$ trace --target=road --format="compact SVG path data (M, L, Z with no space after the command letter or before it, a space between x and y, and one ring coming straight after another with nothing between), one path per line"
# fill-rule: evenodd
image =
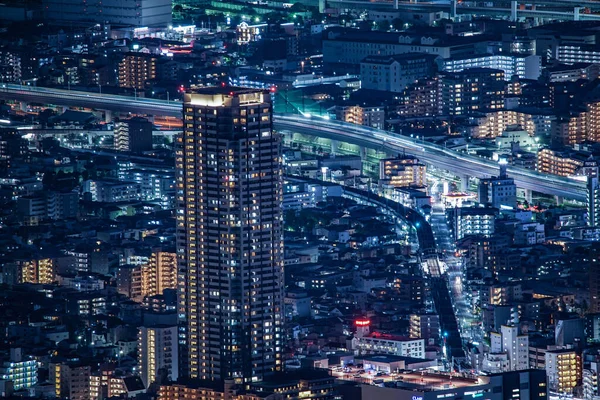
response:
M440 203L435 203L432 208L432 213L430 222L439 250L442 254L447 267L447 272L448 286L451 291L451 296L454 310L463 340L477 340L479 337L473 337L472 325L479 323L478 319L473 317L470 301L464 290L463 282L465 282L464 271L462 267L462 258L455 256L456 250L454 239L451 236L451 232L446 220L445 210Z
M473 177L484 178L496 175L500 172L498 166L491 160L458 152L436 145L393 133L368 127L307 116L286 114L273 116L273 126L276 130L322 137L397 154L404 153L415 155L423 162L465 177ZM163 116L181 116L183 107L181 103L149 99L134 99L130 97L53 89L5 84L0 87L0 99L70 106L78 106L118 112L129 112ZM508 175L513 177L518 187L546 194L582 201L586 201L586 186L585 182L568 178L545 174L518 167L508 167Z

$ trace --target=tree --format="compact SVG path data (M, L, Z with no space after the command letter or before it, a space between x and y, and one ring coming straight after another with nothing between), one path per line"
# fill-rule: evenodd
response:
M392 22L393 29L398 30L399 30L403 29L404 25L404 21L399 18L395 18Z
M384 20L382 21L378 21L376 25L378 30L381 31L388 31L390 28L390 22L388 21Z

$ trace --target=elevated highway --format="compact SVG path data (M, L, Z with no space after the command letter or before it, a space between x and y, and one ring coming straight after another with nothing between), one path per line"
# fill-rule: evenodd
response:
M458 152L436 145L377 129L314 117L287 115L274 115L274 126L276 130L327 138L332 140L354 144L362 147L371 148L391 153L405 153L415 155L425 163L447 170L459 176L466 176L484 178L499 174L498 167L491 160ZM24 86L4 84L0 88L0 99L24 102L91 108L116 112L126 112L165 116L182 117L182 102L138 98L134 99L130 97ZM508 174L514 178L518 187L550 195L582 201L586 200L586 187L585 182L559 176L544 174L518 167L509 167Z

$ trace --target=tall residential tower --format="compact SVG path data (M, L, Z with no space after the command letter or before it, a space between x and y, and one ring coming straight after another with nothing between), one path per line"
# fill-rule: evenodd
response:
M240 382L256 381L281 368L283 288L282 193L281 140L272 130L272 105L269 91L227 87L201 89L184 95L184 133L179 137L176 156L177 178L177 202L178 258L180 279L180 316L186 318L187 370L190 377L217 381L231 379Z

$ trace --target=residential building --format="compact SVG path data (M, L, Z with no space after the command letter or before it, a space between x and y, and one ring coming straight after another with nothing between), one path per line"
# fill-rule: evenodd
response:
M90 389L91 367L88 365L82 365L70 362L50 362L49 367L50 382L55 386L55 396L58 398L66 398L74 400L90 400Z
M403 32L389 32L367 31L355 29L346 29L337 31L331 30L326 32L323 42L323 62L329 66L344 65L358 67L362 60L371 55L389 56L407 53L426 53L444 58L477 53L484 48L487 41L477 37L452 38L442 35L422 35Z
M156 72L157 56L140 52L134 53L127 53L121 61L118 69L119 73L118 77L119 87L134 89L139 90L144 90L148 82L156 78Z
M504 160L500 160L499 164L500 168L500 173L498 177L480 179L478 194L480 203L496 208L500 209L502 206L512 208L516 207L517 203L516 194L516 186L513 179L508 177L506 172L507 166L507 162Z
M382 184L386 184L397 187L420 186L418 187L426 186L426 165L421 163L418 158L412 156L400 155L395 158L381 159L379 163L379 182Z
M467 115L476 112L491 110L496 110L504 108L504 98L505 92L504 71L498 69L482 68L471 68L455 73L450 73L446 72L441 74L442 99L443 115Z
M578 170L584 166L585 161L588 157L587 155L579 154L568 149L563 149L541 148L537 154L537 171L543 173L567 177L577 175Z
M571 394L574 388L582 384L582 378L583 372L581 355L576 349L559 349L555 350L548 350L545 355L545 367L547 375L549 390L562 394Z
M123 25L137 27L158 27L167 28L172 21L172 5L171 0L90 0L43 0L44 17L48 20L54 22L87 22L108 23L116 25Z
M413 83L408 85L402 93L397 111L399 116L408 118L423 117L431 117L441 115L442 111L441 92L440 81L436 76L435 78L421 79Z
M177 172L177 236L182 312L186 317L189 377L216 381L228 379L244 382L260 380L281 368L283 305L282 178L281 137L272 131L272 103L269 91L231 87L215 87L184 94L184 133L177 138L176 164ZM219 280L207 285L205 280L219 276Z
M410 338L422 338L428 340L432 339L437 340L441 337L440 322L439 314L410 314L410 325L409 330L410 334Z
M34 359L27 357L23 357L21 348L15 347L10 348L10 354L8 360L3 360L0 366L0 379L4 381L12 381L13 389L17 391L30 388L36 385L38 381L38 362Z
M499 209L486 207L457 207L448 211L453 228L453 232L455 240L459 240L467 236L473 235L480 236L491 236L495 230L495 218Z
M137 153L139 153L152 150L153 146L152 138L153 124L145 118L139 117L134 117L129 119L115 122L114 131L114 144L116 150Z
M138 364L140 368L140 376L146 388L153 383L162 371L166 374L166 378L170 381L177 381L178 377L179 360L178 343L178 326L172 326L158 325L156 326L143 326L139 328L138 339Z
M519 332L519 327L516 325L501 325L500 332L490 332L490 353L495 354L504 353L507 357L507 366L510 371L524 370L529 368L529 339L527 335L521 335Z
M139 200L141 190L140 185L134 182L121 181L114 179L99 179L95 180L88 180L83 183L84 198L88 199L92 201L112 203L117 202Z
M436 71L434 61L438 56L420 53L408 53L399 55L383 56L369 56L360 62L361 88L375 90L393 92L401 92L405 90L407 86L414 83L420 79L433 77Z
M357 104L355 105L344 105L336 106L335 109L336 119L340 121L381 129L385 128L385 108L381 106L366 106Z
M458 57L443 59L439 61L442 71L454 73L473 68L487 68L501 70L504 72L504 80L510 80L514 76L524 79L528 79L537 80L541 74L541 57L537 55L499 54L475 54Z

